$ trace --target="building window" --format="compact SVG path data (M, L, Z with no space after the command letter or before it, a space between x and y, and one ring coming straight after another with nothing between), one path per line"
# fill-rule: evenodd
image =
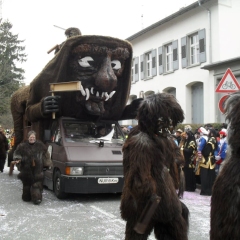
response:
M135 66L134 62L135 64L135 60L133 57L132 62L131 75L131 82L134 83L135 82L134 79L134 70Z
M200 64L204 62L206 62L206 40L205 29L203 29L193 34L185 36L186 37L181 38L181 58L182 68L184 68L195 65Z
M132 61L131 76L132 83L136 83L135 82L139 81L139 69L138 71L139 65L139 57L134 57Z
M179 69L178 52L178 40L176 40L172 42L164 45L158 48L158 58L159 70L159 74L173 72L178 69Z
M147 77L151 77L153 75L151 74L152 62L151 53L150 52L146 54L146 69Z
M196 35L193 35L189 37L190 47L190 65L193 65L199 63L199 43L198 34L194 34Z
M166 68L166 72L173 71L173 55L172 44L168 44L170 45L166 45L165 48L165 58Z
M140 66L141 72L141 79L147 79L145 80L152 78L152 77L157 75L156 57L157 50L155 49L153 50L148 52L140 56L141 68Z

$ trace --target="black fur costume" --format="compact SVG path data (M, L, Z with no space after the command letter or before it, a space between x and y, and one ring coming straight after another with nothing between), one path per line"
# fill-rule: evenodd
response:
M8 142L6 137L1 131L0 133L0 172L3 172L4 167L6 159L6 155L8 148Z
M210 239L213 240L236 240L240 239L240 232L239 228L240 224L240 110L240 93L239 91L230 95L226 101L225 106L226 119L229 121L227 135L228 142L227 159L224 160L224 164L222 168L217 177L213 186L211 202L211 216Z
M18 145L17 149L15 151L13 156L14 160L20 159L20 161L17 165L19 171L18 178L22 181L23 185L23 190L22 197L23 201L31 201L35 204L39 204L42 200L43 180L43 167L52 167L52 162L50 158L49 154L45 146L42 142L36 141L33 145L28 142L22 143Z
M183 112L173 95L163 93L152 95L146 98L141 104L138 111L138 125L132 129L123 147L123 156L124 176L125 180L123 190L120 209L122 218L127 221L125 236L126 240L146 240L154 228L156 239L173 240L186 240L188 231L188 216L189 212L186 206L180 201L176 191L179 187L180 182L178 170L179 164L185 164L179 149L173 140L169 138L169 131L185 118ZM134 231L134 227L148 201L153 195L157 195L162 198L145 233L141 235Z

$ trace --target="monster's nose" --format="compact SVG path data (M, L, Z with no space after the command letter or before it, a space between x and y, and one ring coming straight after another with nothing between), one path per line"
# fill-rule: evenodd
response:
M114 89L117 85L117 78L111 65L111 60L109 56L105 57L107 58L104 58L103 62L96 76L95 81L96 86L97 86L106 91L110 91Z

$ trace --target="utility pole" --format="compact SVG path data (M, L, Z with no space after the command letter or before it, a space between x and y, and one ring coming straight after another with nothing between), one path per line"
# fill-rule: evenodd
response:
M0 24L2 20L2 0L0 0Z
M142 29L144 29L144 25L143 12L143 8L144 10L143 5L142 3L142 10L141 19L141 23L142 27L141 25Z

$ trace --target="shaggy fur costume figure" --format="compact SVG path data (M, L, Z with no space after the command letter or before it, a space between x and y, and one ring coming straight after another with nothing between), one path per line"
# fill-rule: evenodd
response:
M179 187L180 182L178 170L179 164L183 165L184 161L179 149L174 142L169 136L172 129L179 123L183 121L184 117L183 111L173 95L164 93L152 95L146 98L141 104L138 111L138 125L132 129L123 147L123 156L124 178L125 178L120 208L122 218L127 221L125 235L125 240L146 240L154 228L155 239L174 240L188 240L188 216L189 212L186 206L180 201L176 191ZM144 234L135 233L134 227L138 221L146 205L151 197L157 195L162 198Z
M18 177L22 182L23 186L22 201L31 201L35 204L40 204L42 200L43 180L43 167L52 167L52 162L50 158L49 154L44 144L40 141L36 141L33 145L28 142L19 144L13 155L14 160L21 160L17 165L19 172Z
M4 167L6 159L6 154L8 150L8 142L6 137L1 131L0 133L0 172L3 172Z
M240 93L239 91L230 95L228 99L226 100L225 105L226 120L229 120L227 135L228 146L227 155L227 159L224 160L224 164L221 171L217 177L213 186L211 202L211 217L210 240L235 240L240 239L240 233L239 229L240 223L240 110Z

